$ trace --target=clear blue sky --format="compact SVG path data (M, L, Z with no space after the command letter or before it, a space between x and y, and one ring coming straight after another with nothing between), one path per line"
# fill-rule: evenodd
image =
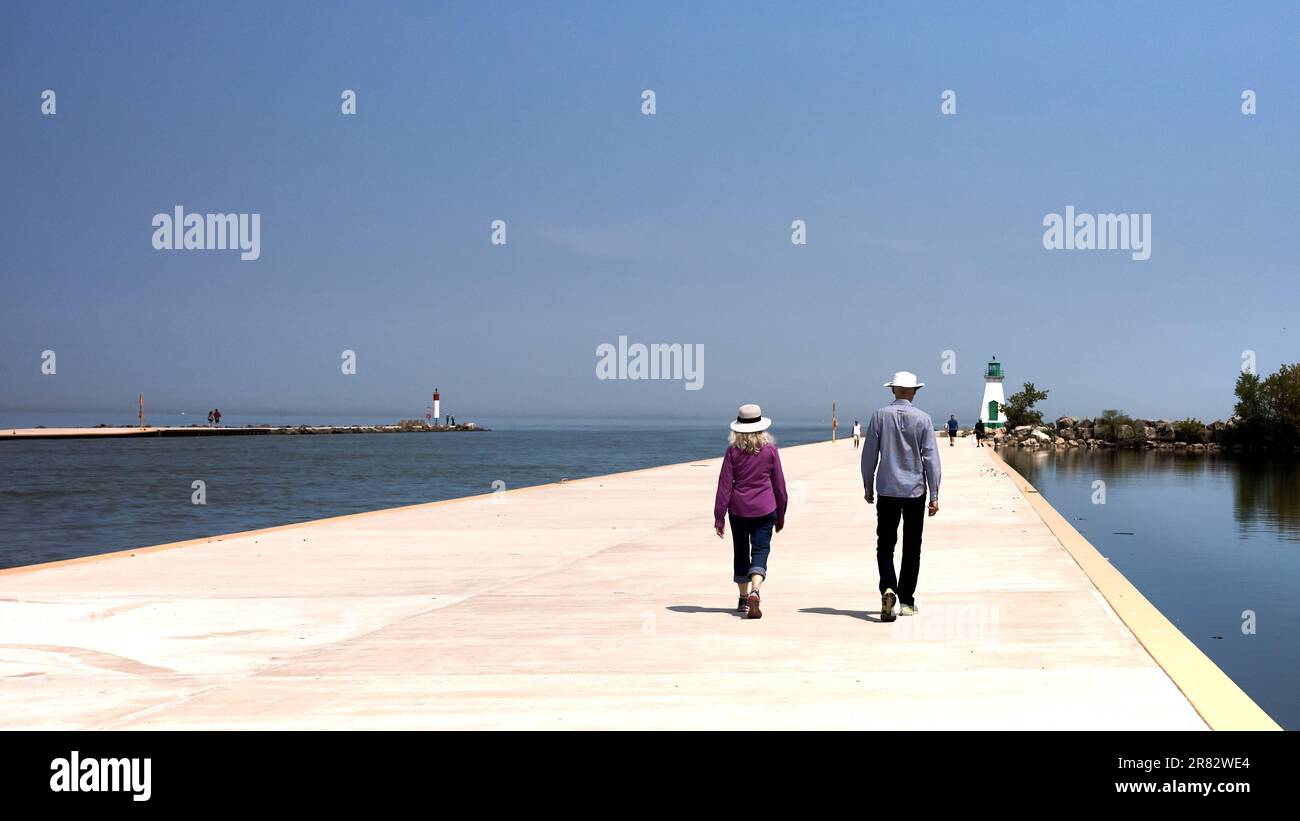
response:
M498 414L729 416L747 400L778 416L818 418L838 399L843 422L885 401L884 378L906 367L930 383L920 401L935 416L974 421L985 358L999 354L1012 388L1028 378L1051 390L1047 413L1093 414L1108 406L1147 416L1226 417L1243 349L1255 349L1262 372L1300 359L1295 225L1300 197L1300 20L1296 4L1142 3L930 5L737 3L4 3L0 16L0 410L120 409L144 392L155 409L417 415L436 384L464 417ZM180 204L194 211L260 212L262 259L246 263L233 253L154 251L151 218ZM1046 252L1041 219L1069 205L1086 212L1151 212L1153 257L1136 263L1125 252ZM705 345L705 389L688 393L679 382L597 381L595 348L618 339ZM489 223L508 221L508 246L490 245ZM790 244L791 220L807 220L808 246ZM342 89L358 91L358 115L339 113ZM942 90L958 92L958 115L940 115ZM357 376L339 373L344 348L358 352ZM1239 94L1256 90L1259 114L1242 116ZM40 115L41 91L57 91L57 115ZM40 375L42 350L57 352L57 376ZM657 115L639 113L644 88L657 92ZM957 374L939 373L945 349L957 351Z

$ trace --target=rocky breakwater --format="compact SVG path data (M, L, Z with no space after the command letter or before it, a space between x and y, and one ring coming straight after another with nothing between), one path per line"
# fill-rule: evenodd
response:
M478 426L475 422L452 425L432 425L422 420L403 420L397 424L387 425L319 426L287 426L271 428L270 433L298 435L325 434L373 433L443 432L452 431L487 431L491 429Z
M1133 419L1123 416L1098 417L1094 419L1063 416L1054 422L995 430L993 443L999 447L1017 447L1029 449L1098 449L1109 448L1154 449L1200 453L1217 451L1225 446L1231 427L1231 422L1216 421L1207 425L1191 419L1181 421Z

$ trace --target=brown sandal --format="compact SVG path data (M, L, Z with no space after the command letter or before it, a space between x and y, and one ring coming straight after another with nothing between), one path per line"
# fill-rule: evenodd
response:
M762 613L760 607L760 592L755 590L748 593L748 618L753 619L758 619L762 617Z

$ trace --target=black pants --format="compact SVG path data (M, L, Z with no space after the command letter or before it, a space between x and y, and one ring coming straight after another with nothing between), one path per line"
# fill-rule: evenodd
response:
M918 580L923 526L927 507L926 494L913 498L879 496L876 502L878 520L877 527L877 556L881 594L887 589L893 589L902 603L912 605ZM903 524L903 552L900 575L895 576L894 555L900 517Z

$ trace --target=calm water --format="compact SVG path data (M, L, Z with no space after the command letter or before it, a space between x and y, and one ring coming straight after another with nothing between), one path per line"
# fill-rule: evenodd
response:
M1032 452L1003 451L1009 463L1029 481L1162 612L1281 725L1300 730L1300 538L1300 460L1146 452ZM1243 634L1243 610L1255 612L1255 635ZM1105 504L1093 504L1094 481L1105 482Z
M679 425L622 423L613 425L417 434L362 434L86 440L0 441L0 567L22 565L384 508L492 492L498 480L508 489L718 456L726 449L726 425ZM780 445L802 444L830 437L827 426L772 426ZM207 505L191 504L193 480L206 482ZM711 499L701 501L701 518L710 516Z

